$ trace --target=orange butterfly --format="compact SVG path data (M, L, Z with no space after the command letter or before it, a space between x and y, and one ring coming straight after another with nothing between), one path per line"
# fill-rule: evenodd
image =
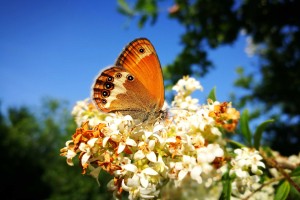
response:
M162 116L165 113L161 110L164 103L164 88L162 71L160 63L154 47L148 39L144 38L138 38L129 43L121 53L116 62L113 66L101 72L99 76L96 79L93 85L92 98L95 104L101 111L110 113L111 112L119 112L125 115L130 115L133 119L137 119L144 121Z

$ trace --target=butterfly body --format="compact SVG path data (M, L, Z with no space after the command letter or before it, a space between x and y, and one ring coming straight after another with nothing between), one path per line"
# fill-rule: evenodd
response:
M160 63L155 50L153 46L148 39L143 38L139 38L128 44L122 52L113 66L105 70L97 77L93 86L92 98L96 106L103 112L119 112L125 115L131 115L133 119L138 119L145 122L146 120L156 118L164 112L161 111L164 101L164 91L163 78Z

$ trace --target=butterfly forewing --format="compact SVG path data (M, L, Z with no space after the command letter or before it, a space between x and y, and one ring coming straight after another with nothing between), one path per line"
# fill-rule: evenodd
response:
M164 102L164 88L162 72L160 63L157 55L155 50L153 46L148 39L144 38L140 38L133 41L127 45L118 58L115 65L124 67L126 69L136 77L140 80L147 90L155 99L158 103L158 107L161 108Z

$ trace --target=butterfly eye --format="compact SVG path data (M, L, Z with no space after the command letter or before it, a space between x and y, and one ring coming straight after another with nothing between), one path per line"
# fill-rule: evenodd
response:
M109 76L108 78L107 76L107 81L109 82L113 82L113 77Z
M110 82L105 82L104 86L106 90L107 89L112 90L114 88L114 84Z
M127 77L126 77L128 81L133 81L134 79L135 78L131 75L127 75Z
M100 93L103 95L101 96L105 98L108 97L110 94L110 92L106 90L104 90Z
M140 48L139 51L140 53L144 53L145 51L145 49L144 48Z
M114 76L119 79L120 78L122 77L122 74L120 73L118 73Z

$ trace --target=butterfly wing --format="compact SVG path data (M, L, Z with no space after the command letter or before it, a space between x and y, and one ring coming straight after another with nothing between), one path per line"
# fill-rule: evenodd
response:
M133 41L127 45L118 58L115 64L117 66L121 66L123 67L134 76L138 78L139 81L143 84L147 91L153 98L158 106L159 109L161 109L164 103L164 89L163 76L161 66L156 52L154 47L148 39L144 38L138 38Z
M138 118L144 120L148 119L150 115L157 116L163 105L164 101L164 88L161 67L153 45L147 39L141 38L133 41L127 45L118 58L114 66L105 70L97 77L93 87L93 92L92 97L98 108L105 112L120 112L125 115L128 114L134 118Z
M104 70L96 80L93 89L93 99L98 108L105 112L120 112L124 115L128 114L135 118L139 118L143 120L148 118L149 113L151 113L157 109L157 105L155 101L151 101L151 96L146 92L146 88L144 86L139 80L134 78L126 69L118 67L111 67L111 68Z

